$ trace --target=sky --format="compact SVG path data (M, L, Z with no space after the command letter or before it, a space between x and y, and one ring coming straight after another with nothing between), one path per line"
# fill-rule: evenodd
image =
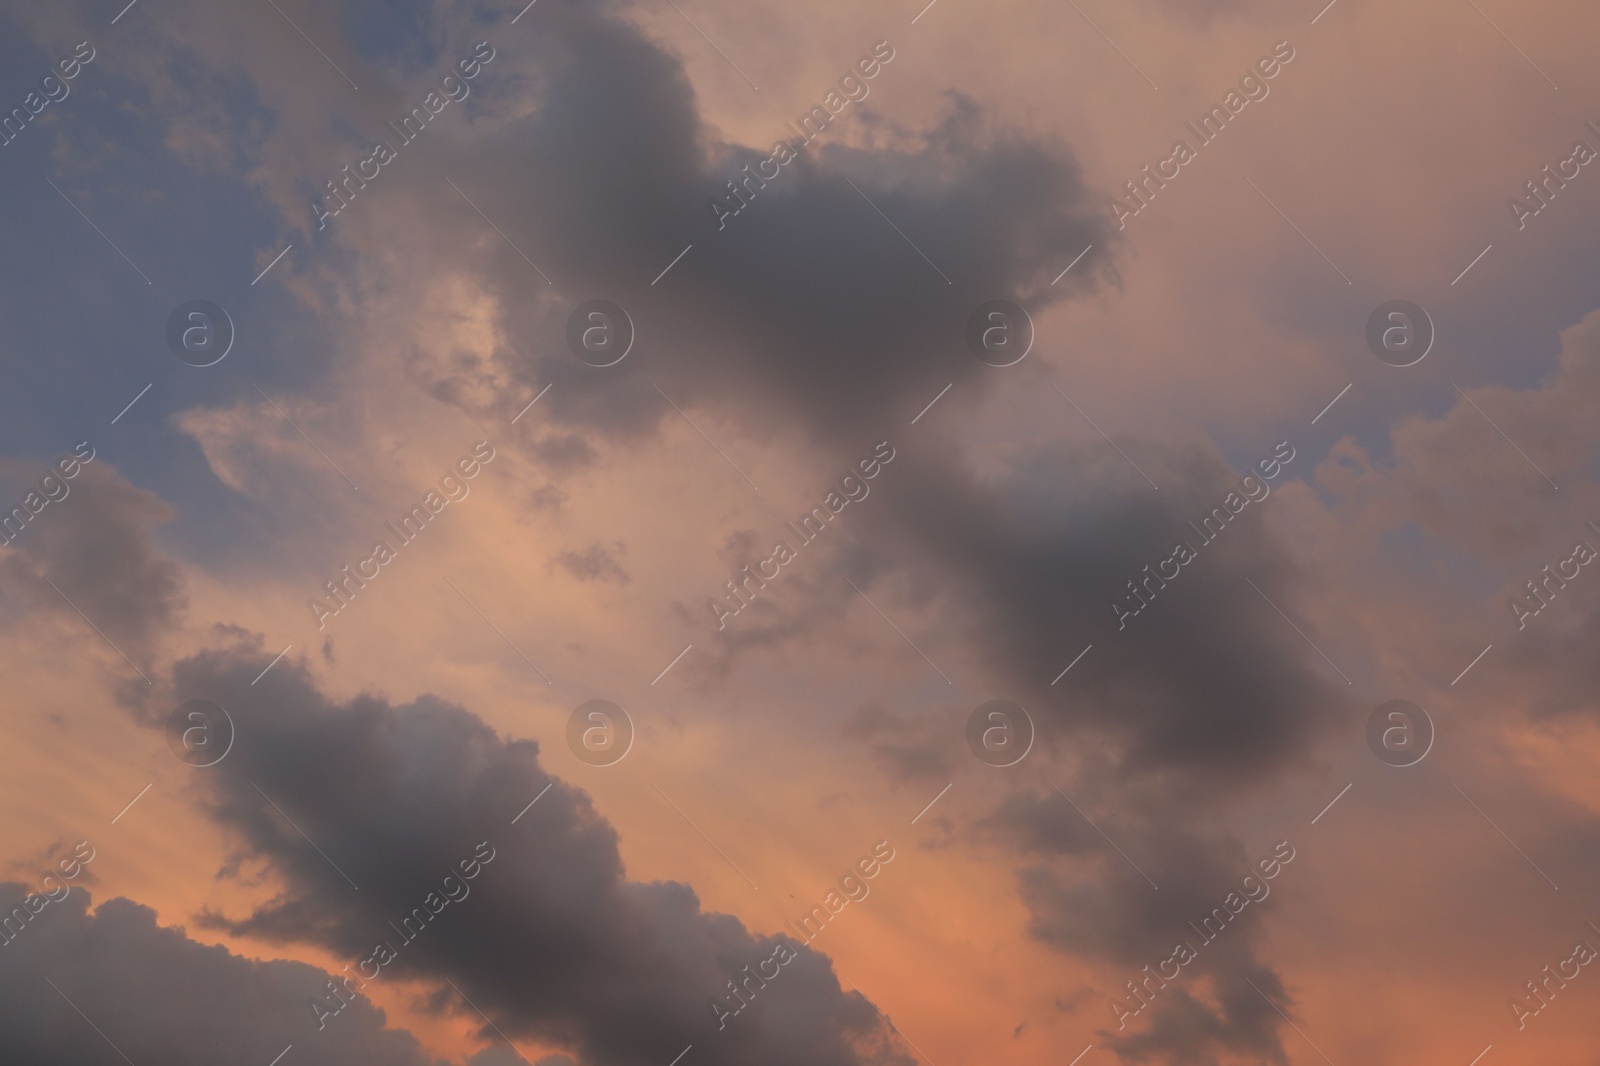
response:
M0 1059L15 1061L502 1066L904 1066L979 1061L1030 1066L1596 1066L1600 986L1600 658L1600 72L1600 9L1571 0L1144 0L839 2L287 0L0 3L0 673Z

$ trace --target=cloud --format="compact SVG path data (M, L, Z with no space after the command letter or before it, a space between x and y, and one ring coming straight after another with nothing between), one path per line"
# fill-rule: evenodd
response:
M1021 859L1017 886L1029 913L1029 934L1059 951L1100 965L1111 981L1106 994L1088 997L1089 1019L1099 1018L1106 1045L1127 1062L1216 1063L1221 1052L1287 1063L1277 1032L1281 1018L1262 995L1286 1005L1287 995L1279 975L1257 958L1266 933L1261 910L1270 909L1275 880L1261 880L1254 856L1227 835L1182 824L1167 805L1137 809L1095 809L1086 787L1077 800L1094 812L1088 818L1058 792L1014 792L976 826L980 833L1013 846ZM1198 956L1167 982L1159 966L1183 942ZM1113 999L1129 1011L1140 1003L1122 983L1137 983L1150 1003L1130 1019L1110 1008ZM1229 918L1208 943L1192 923L1201 923L1219 909ZM1274 873L1288 882L1297 872L1290 861ZM1229 895L1242 910L1230 916ZM1239 905L1246 892L1260 899ZM1256 875L1248 887L1240 888L1245 876ZM1136 860L1116 849L1128 848Z
M48 505L0 556L0 576L9 588L20 590L33 608L70 617L75 627L83 624L73 606L120 647L147 662L158 635L176 622L185 604L182 569L155 546L151 531L174 517L172 509L154 493L131 484L100 457L83 467L66 485L67 496ZM6 463L16 472L22 464Z
M1283 990L1270 970L1246 964L1236 972L1224 975L1215 982L1215 1008L1187 988L1178 988L1154 1007L1149 1030L1125 1036L1108 1036L1108 1046L1125 1062L1144 1063L1158 1057L1187 1066L1211 1066L1236 1056L1283 1066L1289 1060L1274 1032L1280 1021L1279 1015L1250 985L1254 983L1283 1003Z
M880 704L865 704L856 708L841 730L843 738L865 744L870 755L882 765L895 780L909 783L948 779L952 765L953 745L945 738L918 735L928 732L908 716L897 715Z
M1333 494L1341 516L1374 530L1410 521L1442 545L1492 562L1514 557L1520 547L1549 528L1551 505L1566 502L1552 493L1562 491L1593 500L1583 476L1600 446L1600 434L1587 414L1600 399L1600 312L1592 312L1562 332L1558 365L1541 381L1526 387L1488 385L1451 390L1449 407L1441 415L1413 414L1399 420L1389 433L1390 456L1374 455L1352 438L1342 439L1317 469L1318 481ZM1545 475L1563 488L1553 490Z
M1324 665L1249 582L1292 614L1297 567L1270 530L1271 497L1249 505L1208 544L1199 527L1241 484L1209 447L1153 444L1139 449L1140 465L1164 488L1155 492L1107 445L1085 449L1051 445L1025 456L995 484L951 474L962 466L954 450L906 455L893 481L883 485L886 506L869 514L868 523L892 522L892 529L873 531L876 543L894 544L914 587L951 589L950 628L983 650L1012 690L1031 694L1047 708L1060 705L1049 681L1089 643L1095 647L1062 683L1074 702L1071 722L1114 737L1128 772L1192 770L1214 789L1251 777L1268 776L1309 754L1312 741L1334 721L1336 688L1324 678ZM1198 555L1164 582L1157 569L1182 542ZM860 570L868 578L900 569L883 554L862 551ZM1135 618L1122 619L1113 604L1127 608L1149 601Z
M1228 468L1208 445L1124 440L1162 489L1153 491L1109 444L1079 447L1058 441L1023 452L998 474L976 473L954 444L905 446L861 508L845 512L834 551L804 576L784 577L783 594L756 600L757 612L711 652L726 661L767 643L815 638L837 627L846 610L863 608L847 577L908 630L912 642L938 663L942 648L969 661L984 683L1032 708L1059 730L1109 746L1108 756L1127 777L1177 775L1168 783L1192 801L1210 803L1266 780L1309 758L1315 742L1337 721L1345 699L1342 682L1273 607L1295 614L1301 566L1272 530L1270 516L1295 466L1284 467L1270 496L1247 506L1208 544L1197 527L1240 488L1241 474ZM1182 541L1198 555L1169 581L1149 577ZM1128 583L1136 581L1148 605L1134 618L1122 619L1113 605L1138 605ZM1057 687L1050 682L1091 643L1094 647ZM941 730L943 723L927 718L923 731Z
M562 552L554 562L579 581L613 581L624 585L630 580L629 575L617 560L612 550L597 542L581 552L570 550ZM626 549L620 541L614 545L616 555L626 555Z
M394 944L398 956L382 974L435 983L430 1009L479 1019L444 982L449 978L508 1035L532 1037L567 1049L583 1063L610 1066L672 1056L692 1042L701 1063L857 1064L900 1061L875 1010L858 993L843 993L827 959L804 947L749 1011L719 1031L711 1002L743 968L773 954L774 938L755 936L730 916L703 912L691 888L673 882L638 883L625 878L614 828L596 813L586 794L542 770L535 741L504 741L471 713L428 696L398 707L372 696L332 702L286 662L258 687L249 685L257 655L224 649L204 653L177 664L173 684L186 696L207 694L225 704L241 735L250 737L215 768L208 808L236 839L239 856L266 860L282 880L282 892L241 918L208 917L231 933L283 944L315 944L355 961L368 958L380 940ZM447 904L413 941L402 942L395 925L420 906L462 859L492 851L461 899Z
M358 1001L338 1023L319 1032L306 1000L324 991L330 975L312 966L292 961L256 961L187 938L181 929L158 926L154 911L122 898L109 900L91 914L88 892L74 890L64 900L46 905L5 948L0 974L0 1058L13 1062L63 1061L82 1062L116 1061L118 1052L135 1062L183 1065L239 1060L269 1062L292 1043L295 1062L347 1066L440 1066L408 1033L387 1029L383 1011ZM0 883L0 913L10 915L25 895L22 885Z
M1352 600L1386 604L1381 618L1374 606L1354 619L1408 673L1414 663L1436 663L1446 683L1490 642L1493 658L1474 680L1496 694L1487 704L1517 707L1536 717L1592 713L1595 659L1584 650L1599 615L1586 565L1570 583L1550 579L1551 604L1521 626L1510 601L1538 606L1526 586L1569 558L1579 541L1600 549L1600 537L1588 524L1600 521L1600 494L1587 474L1594 468L1600 438L1588 413L1600 402L1600 312L1591 312L1562 332L1558 361L1545 375L1523 387L1465 386L1439 415L1408 415L1391 428L1388 453L1349 437L1340 440L1315 470L1315 483L1322 496L1311 517L1331 541L1348 545L1350 579L1362 592ZM1419 611L1409 624L1393 621L1407 610ZM1403 588L1404 605L1387 606ZM1442 623L1418 624L1422 618L1442 618Z
M539 412L554 431L522 427L530 453L559 467L591 463L600 445L648 440L671 411L654 384L681 406L735 413L754 436L876 434L888 415L952 380L968 381L987 371L963 346L965 319L980 302L1004 296L1040 311L1110 278L1109 225L1066 146L1009 128L971 99L952 93L942 116L925 129L905 129L876 115L870 100L843 130L828 129L762 190L734 222L721 230L707 202L772 149L728 142L707 121L679 61L607 4L543 10L540 33L503 46L475 84L471 114L441 117L437 153L404 159L409 178L349 210L384 223L335 224L333 240L363 247L367 262L358 284L383 299L433 307L445 293L472 290L474 345L454 334L409 351L405 371L430 394L476 415L514 413L548 384ZM633 355L604 372L580 362L565 346L565 321L578 303L600 296L626 307L639 335ZM461 176L451 157L473 159L469 203L444 184ZM1090 243L1096 249L1072 275L1053 287L1051 280ZM651 281L691 244L692 248L658 285ZM902 54L877 76L891 79ZM508 238L485 226L480 209Z

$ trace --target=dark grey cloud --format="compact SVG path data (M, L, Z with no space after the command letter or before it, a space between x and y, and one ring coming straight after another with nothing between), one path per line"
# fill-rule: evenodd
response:
M1056 792L1012 794L976 827L1011 849L1033 938L1127 980L1169 956L1180 938L1199 943L1186 924L1212 912L1262 856L1248 854L1215 820L1235 799L1310 763L1314 745L1352 717L1348 698L1323 663L1249 581L1292 615L1296 611L1297 567L1262 522L1273 496L1250 504L1209 544L1190 527L1239 488L1241 478L1204 447L1123 439L1121 445L1162 488L1153 491L1110 446L1045 449L1017 464L1009 480L993 486L949 477L960 456L908 449L894 480L882 485L885 506L871 513L853 562L858 585L897 573L925 592L925 604L961 603L953 633L985 651L996 681L1038 717L1042 750L1074 749L1080 771L1064 786L1145 873L1114 852L1087 820ZM1125 1031L1106 1024L1106 1045L1129 1062L1211 1063L1232 1055L1282 1063L1281 1019L1261 994L1290 1010L1282 980L1258 955L1268 899L1249 908ZM1180 540L1198 550L1122 630L1112 605ZM1056 687L1049 683L1085 646L1094 647ZM1110 1023L1109 996L1101 996L1087 1017Z
M1188 1066L1212 1066L1241 1058L1282 1066L1290 1061L1274 1032L1281 1023L1280 1015L1251 986L1252 982L1273 995L1276 1003L1286 1005L1282 989L1269 970L1248 965L1236 972L1219 972L1213 993L1219 1005L1214 1008L1202 1000L1196 989L1184 987L1169 989L1171 997L1155 1005L1148 1030L1124 1036L1108 1035L1108 1046L1125 1061L1139 1063L1163 1060Z
M442 1066L410 1034L386 1028L384 1012L366 1002L356 1003L334 1024L319 1032L306 1000L324 990L330 975L312 966L290 961L255 961L188 938L182 929L158 926L154 911L120 897L104 903L91 914L88 892L76 890L44 907L4 949L0 962L0 1059L9 1062L120 1062L119 1051L133 1062L192 1066L220 1062L270 1062L291 1043L295 1062L324 1066ZM0 884L0 912L9 916L25 896L22 884Z
M1045 723L1041 744L1063 737L1092 739L1125 777L1157 779L1178 798L1213 803L1301 764L1346 709L1344 684L1250 583L1294 617L1298 566L1265 525L1262 513L1280 504L1271 496L1249 505L1209 544L1192 527L1239 489L1242 476L1203 445L1123 439L1120 443L1163 488L1153 491L1111 446L1050 445L1025 455L999 477L979 478L956 447L930 440L903 445L864 503L842 515L832 548L811 546L806 568L762 596L707 648L727 662L771 644L824 632L860 603L847 577L910 628L911 640L938 661L937 648L960 649L995 695L1019 700ZM1155 592L1147 607L1121 629L1113 602L1135 603L1126 584L1170 557L1180 541L1194 546L1197 557ZM949 722L919 714L917 728L928 734L954 729ZM1056 686L1050 682L1090 643L1094 649ZM1270 485L1281 486L1305 456L1299 455ZM716 630L708 609L698 623Z
M1024 456L1001 478L980 482L952 446L905 446L852 523L849 542L825 563L814 592L792 609L829 625L857 599L844 576L874 595L911 590L879 604L910 626L912 639L938 662L941 647L977 649L976 668L997 694L1023 702L1039 727L1037 759L1049 763L1070 751L1076 771L1059 775L1065 789L1140 867L1117 854L1094 827L1057 792L1011 794L976 824L951 829L959 839L996 842L1017 866L1017 885L1034 939L1128 979L1169 956L1178 939L1199 940L1186 926L1212 912L1259 860L1216 824L1236 800L1309 764L1315 744L1351 718L1344 686L1250 582L1292 615L1296 611L1297 568L1262 519L1274 496L1250 503L1209 543L1191 526L1240 490L1241 476L1200 444L1123 439L1119 443L1162 488L1153 490L1110 445L1049 447ZM1110 1025L1104 1039L1128 1061L1210 1062L1230 1053L1281 1063L1280 1018L1260 993L1287 1007L1282 980L1257 955L1267 903L1248 909L1126 1033ZM920 771L959 736L965 714L917 715L876 707L855 713L846 732L901 776ZM1121 628L1113 605L1181 540L1195 547L1195 558L1163 585L1153 581L1148 605ZM1307 457L1299 453L1269 484L1275 493ZM1094 648L1058 686L1049 682L1090 643ZM1106 995L1086 1015L1099 1025L1111 1019ZM795 624L787 610L774 607L778 626Z
M1030 914L1029 931L1034 938L1072 956L1096 962L1109 980L1105 990L1074 1002L1078 1015L1097 1027L1107 1046L1126 1062L1216 1063L1224 1053L1280 1064L1287 1061L1278 1032L1282 1019L1263 996L1288 1009L1288 998L1281 978L1259 958L1265 912L1276 908L1273 891L1298 875L1292 859L1272 867L1273 877L1264 879L1259 863L1285 854L1269 846L1254 855L1227 835L1186 825L1166 808L1095 804L1086 792L1070 800L1053 790L1014 792L976 826L981 834L1011 845L1021 857L1017 888ZM1178 967L1169 963L1181 943L1191 949L1192 961ZM1088 806L1094 825L1072 803ZM1135 981L1146 1007L1126 985ZM1107 836L1129 853L1126 857L1107 843Z
M746 1011L719 1030L711 1004L736 974L775 953L775 939L753 935L731 916L704 912L689 886L628 881L618 852L616 831L596 813L586 794L542 770L535 741L504 741L473 714L428 696L398 707L370 695L339 703L323 697L302 673L283 664L258 686L249 685L259 666L252 645L203 653L176 665L175 692L214 699L228 709L241 737L231 755L208 772L206 805L237 842L237 857L266 860L283 880L283 892L244 916L209 915L207 922L272 943L315 944L356 962L387 940L397 955L378 977L416 979L436 986L427 1007L482 1022L444 981L451 980L505 1033L554 1043L594 1066L669 1060L691 1042L699 1063L857 1064L900 1061L874 1008L858 994L843 992L827 958L803 947ZM460 900L444 903L420 935L404 943L396 927L467 858L492 849ZM155 721L162 709L149 706L140 711Z
M570 550L561 553L554 562L580 581L612 581L625 584L631 577L618 560L617 555L626 556L626 548L621 542L617 542L610 548L596 542L582 552Z
M430 210L415 220L417 239L482 278L505 312L506 345L489 356L533 391L553 383L540 417L577 433L604 434L610 441L645 439L672 411L653 384L687 408L712 406L739 416L753 436L796 432L824 441L837 432L875 433L884 416L954 379L965 381L986 370L963 347L965 318L982 301L1005 296L1038 311L1109 275L1107 222L1068 149L1010 131L969 99L952 93L943 119L928 129L905 129L879 114L875 95L812 142L722 230L707 202L773 148L725 143L707 123L679 61L605 4L542 9L539 34L505 46L479 87L485 119L459 135L451 154L474 157L473 198L555 282L554 294L503 241L462 253L460 232L483 226L468 204L432 195L448 171L439 159L419 159L417 188ZM639 335L633 355L603 371L580 362L565 347L565 318L577 304L597 297L626 306ZM435 396L474 409L510 401L470 399L487 372L452 357L411 370ZM548 460L579 461L582 453L547 442L533 446ZM1096 251L1057 287L1049 282L1091 242ZM651 281L690 245L694 246L658 285ZM902 65L913 42L891 42ZM895 76L892 61L877 75L880 86ZM771 140L796 135L779 124Z
M0 556L0 583L26 600L30 608L69 617L76 627L84 625L74 606L128 654L148 666L149 653L158 634L176 621L186 601L181 568L154 545L152 530L173 518L173 510L153 492L133 486L98 456L66 482L55 479L63 498L46 506ZM25 464L7 463L14 473Z
M933 735L908 715L898 715L878 703L858 706L843 726L841 734L845 739L864 744L869 754L882 765L894 780L909 783L949 779L956 750L952 738Z
M1152 490L1110 446L1045 448L1024 459L997 485L960 475L962 460L953 448L907 449L894 478L883 478L884 508L863 511L869 530L854 566L858 586L904 565L918 588L941 591L960 604L957 633L985 651L999 679L1070 728L1087 724L1120 742L1117 759L1129 773L1194 770L1213 791L1276 772L1309 754L1312 741L1333 723L1343 685L1325 679L1326 666L1250 583L1292 613L1297 569L1287 551L1270 536L1262 514L1277 504L1270 496L1245 508L1208 544L1194 527L1240 488L1241 474L1228 469L1207 447L1125 442L1162 490ZM1144 582L1181 542L1192 546L1197 555L1169 581ZM1113 603L1135 604L1127 583L1135 580L1151 602L1135 617L1120 621ZM1057 687L1049 682L1091 642L1095 647Z

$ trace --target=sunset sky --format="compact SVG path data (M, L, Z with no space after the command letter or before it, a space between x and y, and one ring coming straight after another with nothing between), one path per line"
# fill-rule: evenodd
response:
M0 673L0 1062L189 1066L752 1066L1595 1066L1600 1063L1600 456L1600 7L1577 0L933 0L534 0L133 0L0 4Z

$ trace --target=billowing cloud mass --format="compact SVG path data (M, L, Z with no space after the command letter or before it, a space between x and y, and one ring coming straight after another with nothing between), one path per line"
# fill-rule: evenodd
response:
M583 792L543 771L536 741L505 742L471 713L428 696L398 708L372 696L331 704L301 673L286 669L252 692L249 659L221 650L177 664L172 684L180 693L230 693L227 709L241 738L237 752L217 766L209 802L212 813L237 839L238 860L264 860L282 881L283 891L247 915L207 920L233 934L281 944L311 943L354 961L358 979L449 982L429 998L429 1010L480 1011L485 1032L538 1038L594 1063L633 1063L697 1043L706 1062L897 1062L888 1029L861 995L843 992L826 959L792 938L756 937L731 916L705 912L688 885L627 880L614 833ZM729 1019L725 1005L743 1005L729 988L742 980L754 1015ZM783 942L794 959L768 968ZM340 1000L323 992L319 1001L337 1010Z
M3 1052L10 1061L101 1061L121 1054L132 1061L192 1064L241 1058L270 1060L291 1045L303 1062L435 1066L440 1061L424 1054L410 1034L386 1028L383 1012L366 1003L354 1003L339 1025L320 1032L304 1002L321 991L328 975L307 964L285 961L256 961L187 938L181 928L163 927L152 910L121 897L103 902L91 913L88 893L76 889L18 924L23 930L7 943L0 987L5 987ZM8 915L25 906L25 885L0 885L0 907Z
M974 380L987 371L959 343L970 306L1001 296L1041 309L1089 286L1109 261L1109 228L1067 147L1026 137L957 92L935 122L920 130L872 117L839 118L770 180L760 179L771 149L725 142L705 123L679 61L603 5L556 8L521 58L532 106L490 83L472 150L479 163L475 202L519 233L549 267L548 288L508 244L483 244L468 264L456 236L476 215L459 197L442 215L430 206L404 241L453 259L490 289L500 342L493 351L416 360L410 368L439 397L482 413L507 407L483 383L522 380L533 394L549 383L548 416L556 425L628 438L676 416L654 387L668 385L680 403L718 405L819 439L880 432L886 421L951 379ZM603 376L555 343L572 308L597 293L623 300L638 334L639 355ZM557 431L532 443L539 457L559 467L594 455ZM377 269L417 288L432 284L401 257L381 256ZM1101 247L1070 279L1052 287L1057 266L1092 244ZM726 187L735 178L748 201L736 217L708 209L708 200L741 204ZM689 246L668 290L650 281ZM884 83L894 76L892 59L874 66ZM796 137L779 123L773 136Z

